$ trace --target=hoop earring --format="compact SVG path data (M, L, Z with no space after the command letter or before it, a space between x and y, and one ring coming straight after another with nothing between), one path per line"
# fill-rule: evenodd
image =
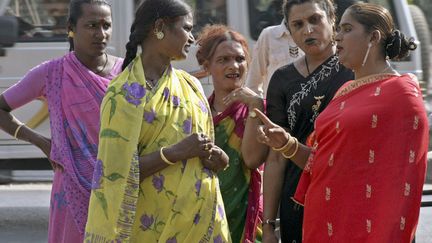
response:
M362 63L362 67L364 66L367 60L370 50L370 49L372 45L372 44L370 41L368 44L368 47Z
M162 40L164 37L164 33L161 31L155 29L154 32L155 35L158 40Z

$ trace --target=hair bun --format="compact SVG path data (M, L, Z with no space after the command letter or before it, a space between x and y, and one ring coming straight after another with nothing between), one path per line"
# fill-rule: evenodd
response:
M392 59L399 55L399 54L401 50L402 39L401 35L404 35L398 30L394 30L392 34L387 39L385 44L385 48L386 56L390 57L388 58L391 59Z
M414 38L410 38L409 41L404 34L398 30L394 30L391 35L387 39L385 43L385 53L388 58L391 59L399 60L408 56L409 55L409 51L413 51L417 48L417 44L415 42Z

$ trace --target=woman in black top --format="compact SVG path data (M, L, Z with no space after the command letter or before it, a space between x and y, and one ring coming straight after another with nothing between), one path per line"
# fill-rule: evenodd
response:
M294 63L280 68L273 75L270 82L267 95L267 112L270 119L275 123L285 128L303 144L314 129L314 121L319 114L327 105L337 90L347 81L354 77L352 72L340 64L335 54L336 50L333 39L334 35L335 10L331 0L289 0L284 2L283 9L288 28L295 42L304 51L305 56ZM302 228L303 208L290 199L295 192L302 170L278 151L271 150L266 163L264 175L264 217L263 234L264 242L277 242L273 223L277 216L278 207L280 204L281 235L282 242L301 242Z

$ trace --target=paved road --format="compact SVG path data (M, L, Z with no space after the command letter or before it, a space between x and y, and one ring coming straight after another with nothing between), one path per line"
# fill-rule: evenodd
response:
M0 243L20 243L25 242L40 243L47 242L48 214L49 208L50 186L49 182L44 184L23 184L1 185L0 188ZM426 207L421 209L420 216L420 220L416 236L416 243L432 243L432 207ZM424 196L423 200L432 201L432 196ZM424 187L432 190L432 183Z

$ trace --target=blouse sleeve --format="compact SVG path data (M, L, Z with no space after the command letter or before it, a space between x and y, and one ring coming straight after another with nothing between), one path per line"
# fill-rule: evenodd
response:
M287 118L286 103L286 99L283 86L283 78L281 75L281 69L278 69L272 76L269 85L267 93L267 113L270 120L278 125L283 127L288 128L289 126Z
M37 98L45 95L45 81L47 73L47 61L33 68L17 83L10 87L2 93L7 103L12 110L20 107L28 103Z

